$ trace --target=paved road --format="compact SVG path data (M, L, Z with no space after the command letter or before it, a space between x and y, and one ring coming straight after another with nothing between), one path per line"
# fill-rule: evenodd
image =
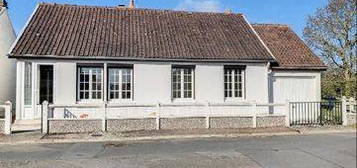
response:
M90 168L98 167L109 168L113 167L132 168L139 167L158 168L165 167L169 168L182 167L224 167L261 168L259 167L272 168L332 168L337 167L356 168L356 135L352 133L350 134L334 134L294 136L254 137L224 138L193 139L179 140L144 141L138 142L117 143L113 142L101 143L86 143L52 144L20 145L14 146L0 146L0 167L24 167L28 168L35 167L81 167Z

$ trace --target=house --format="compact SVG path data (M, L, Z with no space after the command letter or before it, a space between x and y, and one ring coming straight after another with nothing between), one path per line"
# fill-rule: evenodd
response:
M2 105L7 101L9 100L13 102L15 101L16 85L16 61L7 57L7 53L9 52L11 46L15 40L16 38L15 32L12 26L11 22L9 18L8 13L6 6L6 3L3 2L3 0L0 0L0 105ZM0 116L2 116L1 112L0 111Z
M83 6L41 3L36 8L24 30L18 38L8 57L17 60L17 98L16 119L41 119L41 103L46 100L51 104L63 105L90 104L126 104L163 103L174 105L187 103L191 104L209 102L219 103L252 102L269 103L291 101L320 101L320 73L327 68L319 59L288 26L271 24L250 24L242 14L224 13L210 13L116 7ZM58 118L64 118L70 114L78 118L97 117L96 112L89 109L65 109L59 111ZM139 108L134 108L121 115L145 114L149 112ZM197 114L201 112L192 108L186 108L181 114ZM113 115L120 114L114 110Z

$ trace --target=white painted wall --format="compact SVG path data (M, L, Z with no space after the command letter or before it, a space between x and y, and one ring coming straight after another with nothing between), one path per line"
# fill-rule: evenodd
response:
M75 104L76 102L76 63L72 62L62 62L58 63L54 63L54 103L57 104Z
M321 73L317 71L272 71L272 92L273 96L272 98L274 102L283 102L287 100L292 101L321 101L321 88L320 84L321 78Z
M149 103L164 102L166 103L171 101L171 64L145 64L141 63L139 64L134 64L134 101L138 103Z
M134 74L134 85L133 83L134 93L133 100L127 103L143 104L160 102L166 104L174 102L171 97L171 68L173 63L134 62L119 62L127 64L134 64L133 68ZM224 64L195 64L195 87L195 99L188 103L203 103L207 102L222 103L226 101L224 97ZM59 61L37 60L32 62L36 73L39 65L44 64L50 64L54 65L54 103L71 105L79 103L76 99L76 79L77 67L76 62L70 61ZM246 70L246 93L244 98L239 100L234 100L237 102L244 102L256 100L262 103L268 103L267 88L264 84L267 80L267 67L265 63L259 64L248 64ZM202 107L182 107L175 110L168 107L162 111L167 116L180 114L193 115L203 112ZM96 110L69 109L70 112L78 116L86 112L91 117L101 117L96 115ZM29 113L32 109L34 114L38 114L40 109L38 105L38 95L34 95L33 107L20 108ZM156 112L153 108L137 108L134 113L138 116ZM23 104L23 76L17 79L22 87L18 87L18 102ZM109 115L116 117L133 113L132 109L126 110L126 114L117 114L117 109L108 110ZM23 60L18 61L19 66L18 73L23 73L22 66ZM58 109L59 117L63 116L63 109ZM219 113L231 112L231 108L223 111L215 111ZM36 94L38 85L34 83L34 89ZM35 83L39 79L32 79ZM39 76L33 75L34 78ZM102 101L97 102L102 104Z
M224 101L224 67L221 65L197 65L195 71L195 97L197 101L204 102L220 102Z
M16 37L15 33L8 15L7 10L8 9L4 8L0 7L0 62L0 104L4 104L5 101L10 100L15 103L16 87L16 62L15 60L11 60L6 56L13 42L15 41Z
M249 101L254 101L263 103L267 103L268 101L268 69L266 64L252 64L254 65L247 66L246 73L246 100Z

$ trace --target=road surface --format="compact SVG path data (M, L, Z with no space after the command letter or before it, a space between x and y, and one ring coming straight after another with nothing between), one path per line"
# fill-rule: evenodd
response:
M259 137L219 138L190 139L128 142L121 143L115 142L77 143L55 144L42 144L14 145L0 146L0 167L10 167L39 168L43 167L94 168L138 168L165 168L188 167L203 167L214 168L222 167L227 168L231 167L252 168L337 168L341 167L350 168L356 168L356 133L350 133L348 134L332 134L285 136Z

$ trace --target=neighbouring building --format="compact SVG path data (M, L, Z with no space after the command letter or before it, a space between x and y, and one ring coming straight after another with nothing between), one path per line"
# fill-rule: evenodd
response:
M52 4L40 3L35 10L24 30L19 36L16 43L8 56L17 60L17 119L37 119L41 117L41 103L46 100L53 104L67 105L82 104L100 104L104 102L111 104L126 104L163 103L170 104L211 102L216 103L254 102L267 103L293 101L320 101L320 73L327 68L319 59L288 26L271 24L250 24L242 14L189 12L149 9L139 9L120 7L105 7ZM87 117L95 117L95 111L76 109L67 109L63 111L79 117L85 113ZM129 110L119 115L145 114L150 112L137 108L137 110ZM199 115L200 111L187 108L184 113L195 113ZM118 115L119 111L111 110L112 115ZM61 110L57 117L65 117Z
M9 18L7 9L3 0L0 0L0 105L4 104L5 102L10 100L10 101L14 102L15 101L16 89L16 60L10 59L7 56L11 46L15 40L16 38L15 32L12 26L11 22ZM0 111L2 110L1 108Z

